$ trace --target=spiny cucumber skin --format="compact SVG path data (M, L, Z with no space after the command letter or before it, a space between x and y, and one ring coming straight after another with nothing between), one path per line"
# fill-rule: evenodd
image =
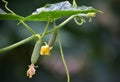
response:
M48 43L48 44L51 48L54 44L56 39L57 33L58 32L54 32L50 38L49 42Z
M35 64L37 61L39 57L39 53L41 45L41 40L38 40L35 44L33 52L31 58L31 63Z

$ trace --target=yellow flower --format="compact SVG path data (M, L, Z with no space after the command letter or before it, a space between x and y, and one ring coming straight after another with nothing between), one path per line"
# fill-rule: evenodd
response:
M32 77L35 73L36 69L35 71L35 67L34 64L30 64L32 65L29 65L29 69L27 71L27 75L29 78L33 78Z
M50 55L50 51L52 47L48 46L50 45L44 45L46 46L42 46L40 50L40 55Z

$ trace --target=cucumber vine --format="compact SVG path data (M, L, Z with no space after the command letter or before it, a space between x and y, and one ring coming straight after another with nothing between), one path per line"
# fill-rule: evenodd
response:
M34 75L36 71L35 68L36 68L35 64L36 64L38 60L40 55L45 56L50 56L50 53L54 45L54 43L57 37L58 37L58 41L61 54L62 59L66 72L67 78L67 82L70 82L70 76L68 68L65 60L64 55L60 38L59 34L59 30L66 24L71 20L74 19L74 20L77 25L81 25L85 23L87 17L89 20L89 22L91 22L93 17L95 17L96 13L102 13L101 11L96 9L92 7L88 7L84 6L81 7L77 6L77 4L75 0L73 0L73 3L71 4L67 1L57 3L53 4L48 4L43 7L39 8L34 12L30 15L26 17L23 17L18 15L14 12L8 8L8 2L4 0L1 0L5 3L5 7L6 9L9 13L4 12L4 10L0 9L0 20L17 20L19 21L18 25L21 24L23 24L26 29L31 33L31 34L32 35L27 38L16 43L1 49L0 48L0 53L6 52L15 48L28 42L34 40L32 39L36 39L36 41L31 58L31 64L29 65L29 69L27 71L27 75L30 79ZM46 23L46 25L43 32L37 34L32 28L25 23L27 21L45 21ZM68 18L61 23L57 25L55 24L56 20L60 19L61 18L65 17L68 16ZM51 36L48 42L44 45L42 45L42 42L44 42L44 38L49 34L51 34ZM53 24L53 28L50 30L48 30L50 24Z

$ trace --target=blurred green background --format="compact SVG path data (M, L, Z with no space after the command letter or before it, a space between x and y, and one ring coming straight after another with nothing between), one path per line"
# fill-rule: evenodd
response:
M87 22L81 26L76 25L73 20L71 21L63 27L60 31L61 39L63 46L65 56L69 69L71 76L71 82L120 82L120 0L76 0L79 6L85 5L88 6L92 6L103 11L105 13L103 14L99 14L94 18L92 22ZM66 77L64 67L61 60L58 43L56 42L51 53L51 56L47 57L43 57L41 55L37 64L39 67L37 68L36 75L34 75L32 79L30 79L26 76L26 72L30 63L30 59L32 51L34 47L35 41L32 41L28 43L5 53L0 54L0 82L54 82L66 82ZM9 45L19 41L31 35L26 29L23 25L21 25L17 26L18 21L0 21L0 48L2 48ZM16 14L23 16L28 16L38 8L43 6L47 3L54 3L64 1L62 0L7 0L9 3L9 8L13 10ZM42 32L46 23L44 22L27 22L27 24L31 26L37 33ZM1 7L4 11L5 10L4 5L1 0L0 2L0 9ZM45 41L48 41L50 35L48 35L45 39ZM57 21L58 24L64 20L65 19L60 19L62 20ZM68 0L71 2L72 4L72 0Z

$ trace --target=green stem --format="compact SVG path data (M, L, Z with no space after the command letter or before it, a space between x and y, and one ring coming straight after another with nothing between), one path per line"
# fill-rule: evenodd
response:
M4 48L0 49L0 53L1 53L11 50L15 48L28 42L32 40L36 37L38 36L33 35L23 40L9 46Z
M18 20L30 31L33 35L36 34L31 28L32 27L30 27L24 22L22 21L24 20Z
M58 41L60 49L62 60L66 71L67 77L67 82L70 82L70 76L67 65L65 60L63 51L61 42L59 34L58 35Z
M74 17L74 20L77 25L81 25L86 22L84 18L82 17L76 17L78 16ZM80 21L80 22L77 20L78 18Z
M22 21L24 20L18 20L21 22L32 34L36 34L27 24ZM16 15L13 11L8 8L8 2L4 0L2 0L5 4L5 8L11 13L15 15Z
M55 27L51 30L45 33L45 35L47 35L57 30L58 29L59 29L67 23L76 16L74 15L71 16L63 22L60 24L56 26L53 26ZM41 33L40 34L41 36Z
M50 26L50 21L48 21L46 25L43 33L42 34L41 38L45 38L44 37L46 34L48 30L49 24Z
M4 0L2 0L5 4L5 8L11 13L15 15L16 15L14 12L7 7L8 6L8 2Z
M73 0L73 6L76 7L77 7L77 5L76 0Z
M38 37L39 39L38 34L36 34L37 36L33 35L23 40L9 46L4 48L0 49L0 53L2 53L13 49L19 46L28 42L32 40L36 37ZM70 17L63 22L57 26L54 26L56 27L51 30L47 32L48 27L50 23L51 22L48 22L43 33L40 33L39 36L41 35L44 36L49 34L55 31L60 28L67 23L73 18L75 17L73 16ZM26 25L22 20L21 23L23 23L26 27Z
M67 23L76 16L74 15L71 16L63 22L57 26L54 27L57 29L58 29L65 25Z

